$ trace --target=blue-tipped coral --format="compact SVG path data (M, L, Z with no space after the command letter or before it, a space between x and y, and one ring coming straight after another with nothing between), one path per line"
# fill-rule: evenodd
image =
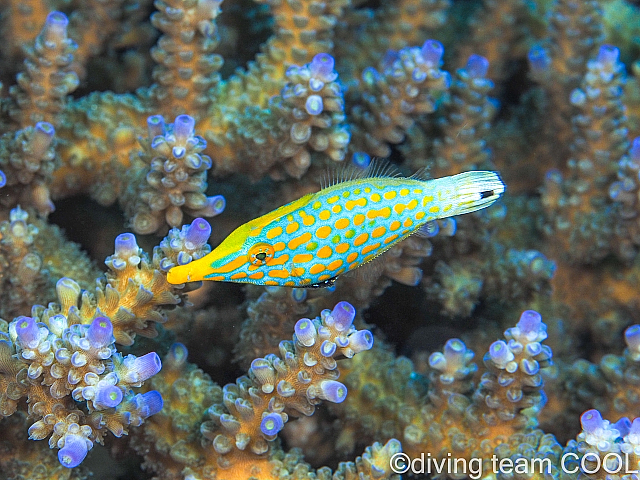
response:
M156 247L152 260L138 247L134 234L121 234L115 240L115 254L106 260L110 272L99 281L95 296L81 289L77 282L69 278L62 278L55 284L59 303L33 307L31 316L19 316L7 326L8 333L0 332L0 411L4 417L13 414L21 397L27 397L29 413L35 421L29 428L30 439L40 440L49 437L50 446L60 448L59 459L62 465L71 468L80 464L96 441L101 443L108 430L118 437L127 433L129 425L140 426L146 418L159 412L164 404L157 390L135 395L133 389L140 386L161 371L162 363L158 355L152 352L139 356L129 355L125 357L117 351L116 342L131 344L136 333L152 335L153 327L146 322L165 320L159 307L179 303L179 292L167 283L163 272L183 255L198 256L206 252L210 226L200 219L181 231L171 231L171 238L163 241L166 248Z
M212 406L209 411L212 420L204 424L202 430L205 436L213 441L213 447L218 456L218 464L224 467L243 463L264 460L276 435L284 426L290 416L311 415L321 400L337 403L343 402L347 396L347 389L343 383L337 381L339 374L336 358L343 357L352 358L356 353L372 348L373 338L369 331L356 329L352 324L356 313L354 307L346 302L340 302L331 310L323 310L320 317L313 319L303 318L296 322L294 340L279 342L280 355L270 354L263 358L254 359L249 370L249 377L240 377L235 384L226 385L223 390L223 403Z
M176 117L174 123L166 124L161 116L155 115L148 117L147 122L148 137L140 140L143 150L135 164L136 172L130 176L130 183L126 190L122 201L135 231L142 234L155 233L163 233L170 227L179 227L183 222L183 217L185 213L194 217L202 216L211 217L223 212L225 205L224 198L220 196L206 196L207 182L207 172L212 166L211 158L201 152L206 148L207 143L201 136L195 135L195 118L184 114Z

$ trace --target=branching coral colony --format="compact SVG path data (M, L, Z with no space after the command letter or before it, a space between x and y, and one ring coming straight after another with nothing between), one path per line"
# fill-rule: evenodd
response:
M292 0L102 0L98 1L8 0L0 4L3 91L0 106L0 479L113 478L123 452L136 452L143 467L121 473L128 478L190 479L385 479L424 465L437 478L632 478L639 469L640 275L639 195L640 147L640 6L632 0L393 0L384 2ZM319 188L319 178L336 165L365 168L374 156L389 157L406 176L428 167L435 178L478 169L499 171L508 188L505 198L489 209L431 226L428 235L408 237L367 267L339 278L332 288L306 290L256 286L169 285L167 270L205 256L231 229ZM81 194L105 206L119 204L131 233L120 233L103 272L47 218L64 200ZM148 256L136 243L150 243L142 235L167 235ZM114 461L95 460L95 442L109 445ZM101 244L104 235L91 232L83 241L86 248Z

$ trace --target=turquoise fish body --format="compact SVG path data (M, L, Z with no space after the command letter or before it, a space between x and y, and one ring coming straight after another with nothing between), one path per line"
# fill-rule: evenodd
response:
M475 211L489 206L501 196L506 187L496 172L472 171L452 176L428 180L412 178L378 176L344 181L307 195L239 227L208 255L188 264L172 268L168 274L168 282L176 284L200 280L208 280L298 287L329 286L338 275L352 270L368 262L418 230L428 222Z

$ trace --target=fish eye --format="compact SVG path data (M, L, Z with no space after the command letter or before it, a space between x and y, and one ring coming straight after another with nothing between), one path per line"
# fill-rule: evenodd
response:
M268 244L264 243L259 243L250 247L248 254L248 258L249 262L253 265L260 266L268 264L274 256L274 250L272 246Z

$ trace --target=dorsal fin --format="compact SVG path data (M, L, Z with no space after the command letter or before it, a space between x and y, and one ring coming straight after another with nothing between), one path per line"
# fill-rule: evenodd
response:
M402 176L397 167L386 159L374 158L367 168L361 168L352 164L344 164L336 169L329 169L321 179L321 188L324 189L342 183L358 179L387 177L392 178L396 178Z
M433 178L430 173L431 165L422 167L410 176L408 178L416 180L420 180L425 181L433 179Z

